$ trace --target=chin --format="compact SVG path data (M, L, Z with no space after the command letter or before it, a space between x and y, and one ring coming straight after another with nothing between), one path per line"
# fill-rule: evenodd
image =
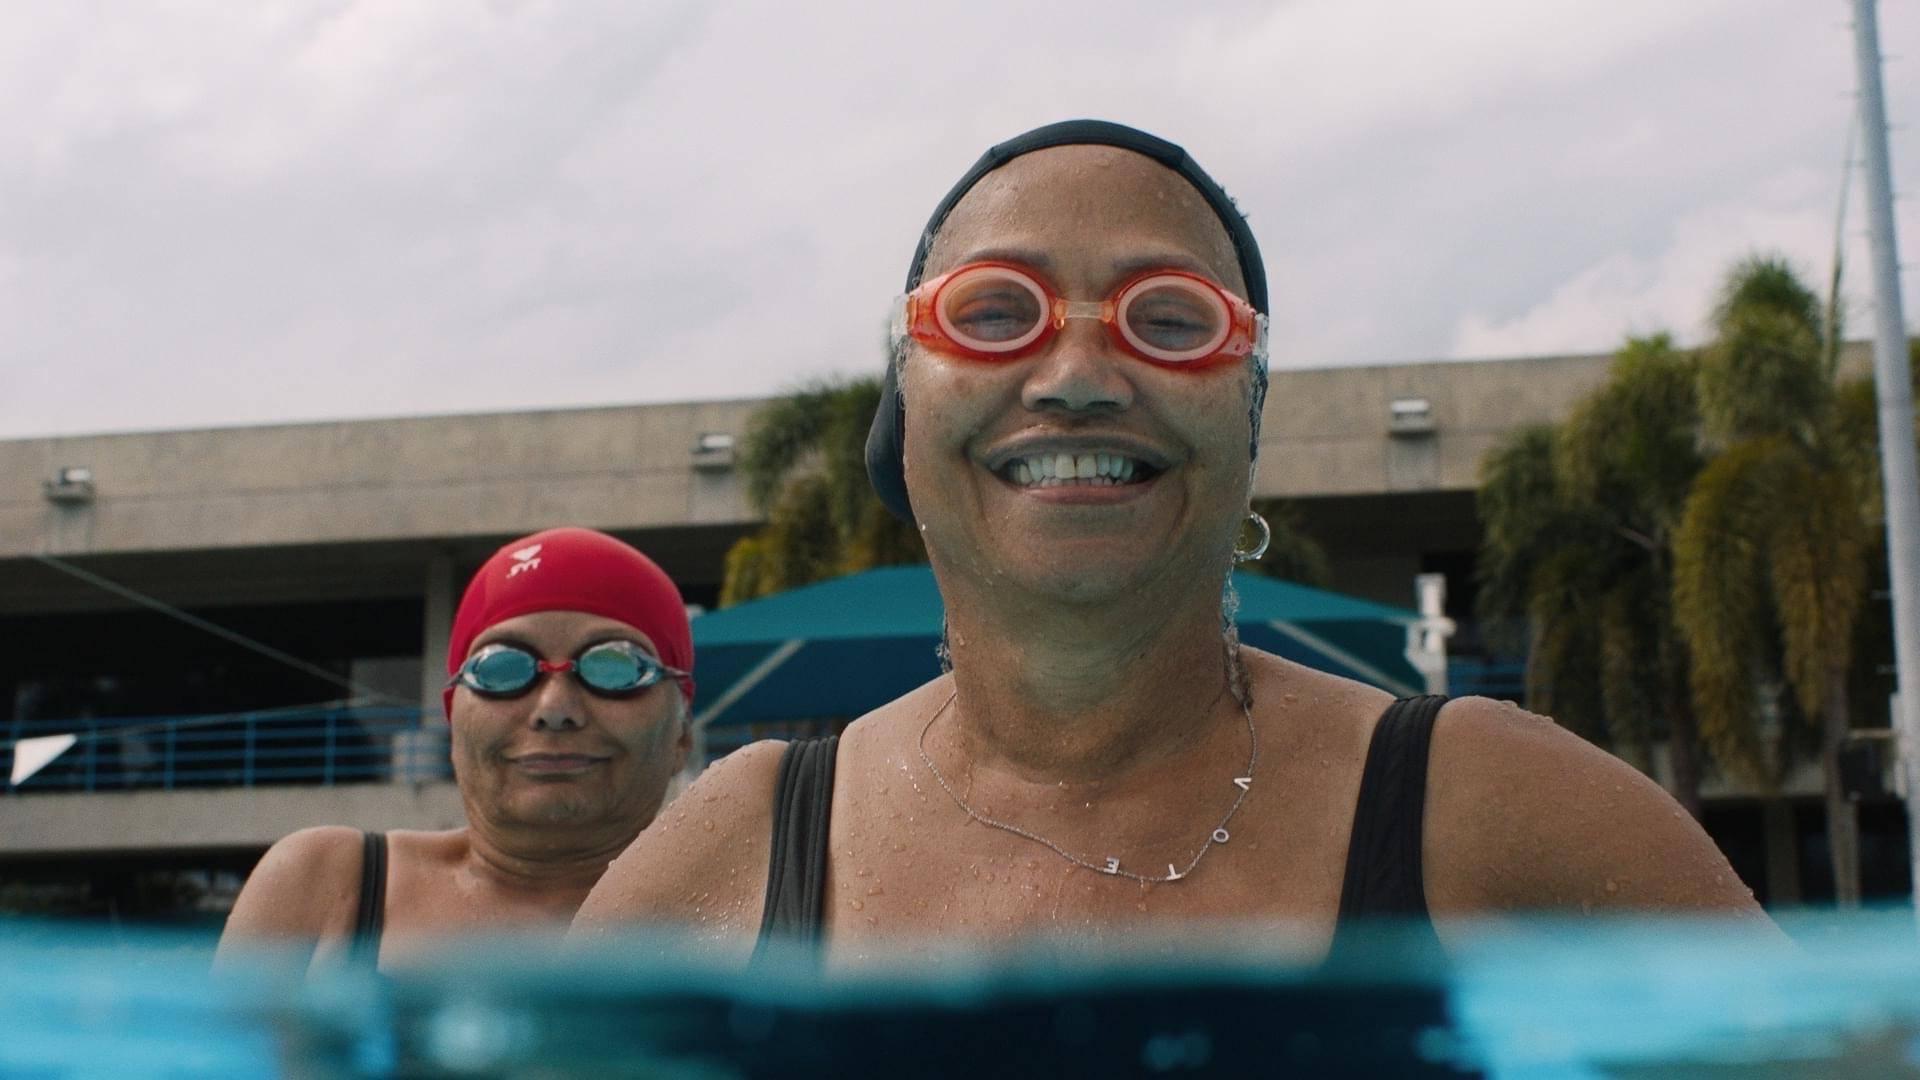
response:
M1138 588L1145 568L1106 563L1093 566L1084 564L1064 565L1020 565L1008 570L1005 579L1032 594L1072 605L1097 605L1124 597Z
M577 824L592 817L593 809L586 800L571 796L548 796L522 804L516 816L528 824L541 825L566 825Z

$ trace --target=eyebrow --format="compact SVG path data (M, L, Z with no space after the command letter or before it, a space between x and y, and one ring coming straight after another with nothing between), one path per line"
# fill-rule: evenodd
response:
M1212 280L1218 280L1217 272L1203 261L1188 254L1168 251L1124 256L1109 263L1114 277L1122 277L1150 269L1179 269L1198 274ZM1050 271L1055 263L1045 251L1025 248L986 248L972 251L956 261L955 265L983 262L1008 262L1028 266L1038 270Z

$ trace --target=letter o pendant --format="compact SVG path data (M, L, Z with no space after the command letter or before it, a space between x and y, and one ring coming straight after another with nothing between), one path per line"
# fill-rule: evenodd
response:
M1215 829L1212 835L1212 840L1216 843L1223 844L1229 841L1230 835L1227 829L1223 827Z

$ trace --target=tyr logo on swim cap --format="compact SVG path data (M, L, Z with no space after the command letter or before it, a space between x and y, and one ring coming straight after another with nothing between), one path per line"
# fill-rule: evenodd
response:
M590 529L566 527L546 531L508 543L487 560L469 583L453 622L446 663L449 680L457 674L478 636L490 627L517 616L542 611L579 611L619 620L645 633L659 651L663 664L692 673L694 661L689 622L683 599L669 576L648 557L617 538ZM691 679L681 682L681 690L690 704L694 697ZM450 720L454 692L450 687L442 696Z
M1136 152L1175 172L1201 194L1229 234L1247 291L1246 299L1260 314L1269 314L1264 266L1256 240L1231 198L1181 147L1140 130L1112 122L1082 119L1059 122L1038 128L990 148L949 191L935 209L919 241L903 289L909 293L920 284L932 244L953 208L983 177L1016 158L1035 151L1069 145L1104 145ZM890 361L866 447L868 477L882 501L895 516L910 524L914 519L906 485L903 454L904 413L899 391L897 366ZM1256 367L1251 424L1253 450L1257 452L1258 424L1266 387L1266 372Z

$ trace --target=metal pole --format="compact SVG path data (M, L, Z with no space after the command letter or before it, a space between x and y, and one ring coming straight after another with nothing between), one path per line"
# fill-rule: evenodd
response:
M1866 207L1869 222L1876 314L1874 355L1892 603L1902 765L1907 775L1906 795L1910 856L1916 915L1920 917L1920 760L1920 646L1920 471L1916 467L1911 374L1899 286L1886 115L1883 98L1875 0L1854 0L1854 22L1861 133L1865 153Z

